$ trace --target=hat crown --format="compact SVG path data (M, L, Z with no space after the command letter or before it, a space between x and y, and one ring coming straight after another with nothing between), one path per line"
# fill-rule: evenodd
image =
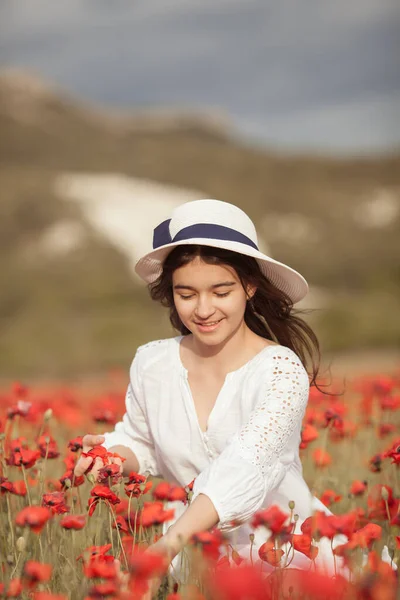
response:
M183 229L198 224L204 224L217 225L235 230L250 239L258 247L258 242L256 230L253 223L246 213L236 206L226 202L212 199L204 199L188 202L179 206L173 211L169 225L169 231L172 239Z

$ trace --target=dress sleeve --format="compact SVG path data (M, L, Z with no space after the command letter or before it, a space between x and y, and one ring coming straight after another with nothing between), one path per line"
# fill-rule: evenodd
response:
M266 495L280 485L298 450L301 426L309 395L309 379L307 373L297 355L286 347L278 347L273 354L264 377L260 382L259 397L246 423L234 434L221 454L196 477L193 492L193 499L200 493L207 495L212 501L219 516L219 528L226 531L235 528L236 524L247 520L260 508Z
M105 439L103 446L107 449L113 446L119 445L126 446L135 453L139 463L139 473L142 474L147 471L152 475L158 474L154 445L148 426L140 376L140 353L138 350L132 363L130 371L130 381L127 389L125 401L126 411L121 422L116 423L114 432L104 433Z

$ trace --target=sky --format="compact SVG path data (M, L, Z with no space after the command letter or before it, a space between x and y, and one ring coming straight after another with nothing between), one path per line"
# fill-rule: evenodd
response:
M79 98L118 109L179 108L208 111L226 116L240 135L271 148L293 151L319 151L336 154L373 153L400 148L400 5L397 0L218 0L71 0L63 3L51 0L2 0L0 4L0 68L20 68L34 72Z

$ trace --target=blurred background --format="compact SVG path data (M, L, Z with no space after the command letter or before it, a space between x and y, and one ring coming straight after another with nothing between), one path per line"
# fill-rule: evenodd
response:
M339 369L390 370L400 362L400 18L398 0L363 0L324 2L317 0L131 0L70 0L64 3L47 0L1 0L0 11L0 378L79 378L128 367L138 344L173 335L163 308L152 304L144 286L133 274L134 261L150 248L153 227L169 215L172 207L188 200L211 197L233 202L245 210L256 223L263 250L301 272L311 282L311 292L300 307L313 310L307 317L321 339L324 361Z

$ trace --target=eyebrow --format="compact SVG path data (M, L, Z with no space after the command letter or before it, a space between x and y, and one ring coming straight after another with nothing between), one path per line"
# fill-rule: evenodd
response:
M220 282L222 283L218 283L211 286L211 289L213 289L221 287L231 287L237 284L235 283L237 282ZM196 289L192 287L187 285L175 285L174 288L175 290L184 289L190 290L194 290Z

